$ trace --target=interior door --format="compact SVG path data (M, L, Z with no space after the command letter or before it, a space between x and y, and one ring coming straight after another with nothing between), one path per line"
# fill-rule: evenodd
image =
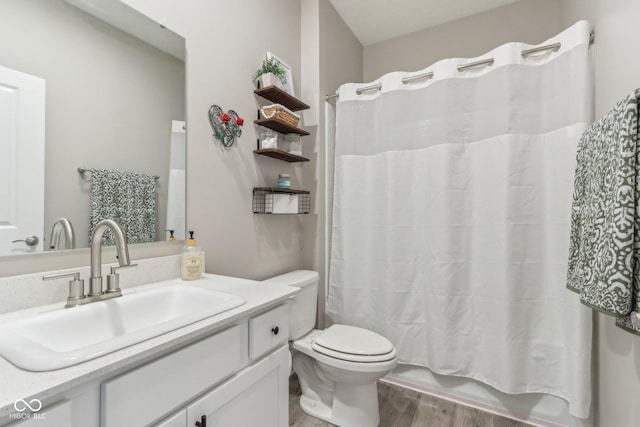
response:
M0 66L0 255L5 255L39 251L43 246L44 200L44 159L45 137L45 80L31 75Z

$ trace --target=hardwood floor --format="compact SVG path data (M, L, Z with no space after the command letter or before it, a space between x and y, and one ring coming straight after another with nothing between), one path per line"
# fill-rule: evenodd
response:
M379 382L378 387L380 414L380 427L525 427L530 425L503 417L498 416L473 408L465 406L397 386ZM310 416L303 412L299 405L299 399L301 392L297 376L293 375L290 379L289 395L290 411L290 426L301 427L325 427L334 425Z

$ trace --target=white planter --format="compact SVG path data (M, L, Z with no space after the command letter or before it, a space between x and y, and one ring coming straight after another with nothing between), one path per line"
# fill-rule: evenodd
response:
M274 86L284 89L283 86L282 82L272 73L267 73L260 76L259 76L257 80L258 80L259 87L263 87Z

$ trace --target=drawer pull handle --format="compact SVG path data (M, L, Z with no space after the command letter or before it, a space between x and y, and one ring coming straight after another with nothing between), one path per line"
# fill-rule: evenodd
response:
M279 332L279 328L280 327L276 326L271 329L271 330L274 335L277 335Z
M201 417L201 421L196 421L195 425L198 427L206 427L206 415L202 415Z

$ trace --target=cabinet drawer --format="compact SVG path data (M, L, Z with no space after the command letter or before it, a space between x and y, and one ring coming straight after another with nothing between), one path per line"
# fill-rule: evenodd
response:
M268 351L287 342L289 337L288 305L284 304L274 309L254 317L249 320L249 351L250 359L254 360L264 354Z
M147 425L207 389L234 373L248 364L247 351L247 323L230 328L106 382L102 384L102 402L101 407L102 427L140 426Z

